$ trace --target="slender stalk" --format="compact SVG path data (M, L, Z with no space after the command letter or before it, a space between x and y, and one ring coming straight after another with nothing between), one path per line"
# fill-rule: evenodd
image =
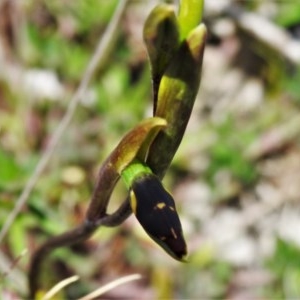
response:
M29 298L34 300L34 298L39 286L40 274L41 267L43 262L48 255L54 250L58 248L72 245L76 243L82 242L89 238L101 225L109 227L113 227L123 223L126 218L131 214L131 208L129 204L129 199L126 199L119 208L112 214L103 216L95 222L85 222L81 224L76 228L57 236L51 238L42 245L34 254L32 258L29 270L28 278L29 290Z
M35 253L33 257L30 265L28 279L29 277L29 299L35 299L35 295L39 285L40 274L40 270L43 262L46 256L54 249L61 247L67 246L85 240L95 231L97 227L90 223L83 223L76 228L72 230L57 236L53 237L43 244Z

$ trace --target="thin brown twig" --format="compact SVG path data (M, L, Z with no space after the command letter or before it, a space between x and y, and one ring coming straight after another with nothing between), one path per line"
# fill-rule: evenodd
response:
M53 135L45 151L39 161L36 167L16 202L14 208L7 218L0 232L0 244L10 228L10 227L26 202L30 194L34 188L37 182L48 163L68 126L75 112L77 107L85 92L91 80L96 69L103 64L109 48L117 31L118 25L120 21L128 0L121 0L104 34L101 38L93 55L88 65L80 83L70 102L66 112Z
M33 256L30 264L28 277L29 291L29 297L34 298L36 291L37 291L40 277L39 275L42 264L45 258L49 253L55 249L66 246L81 242L85 240L94 233L94 231L101 226L113 227L118 225L122 223L130 214L131 210L128 199L126 199L119 208L113 214L104 216L96 222L91 222L85 221L76 228L51 238L47 241L35 252Z

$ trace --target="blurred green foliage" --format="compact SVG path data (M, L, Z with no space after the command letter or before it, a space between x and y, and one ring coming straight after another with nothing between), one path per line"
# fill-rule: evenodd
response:
M247 147L255 139L255 132L250 132L248 128L239 128L238 121L229 116L224 122L214 127L214 132L216 135L216 143L211 146L210 153L210 164L206 172L209 180L213 182L216 174L222 170L229 171L235 179L241 181L244 185L249 185L253 184L258 175L252 162L246 158L244 154Z
M16 162L14 158L14 157L0 149L0 163L1 167L0 172L0 189L5 187L6 188L15 184L21 179L24 172Z
M298 299L300 296L300 252L299 247L293 244L294 243L289 243L281 239L278 239L276 245L276 250L273 257L269 259L267 263L268 267L272 270L272 274L277 277L273 287L273 291L268 291L273 298L275 294L276 297L287 299Z
M90 0L88 1L75 1L69 2L53 1L49 2L45 1L39 1L39 3L31 3L27 8L28 16L32 16L25 25L23 29L23 38L24 45L21 49L21 55L25 60L26 64L30 65L55 69L61 77L67 80L80 80L82 73L85 68L94 48L98 38L109 20L115 8L117 1L102 1Z
M285 80L283 84L284 88L285 89L287 94L291 97L291 100L295 102L298 105L300 105L300 84L299 86L300 78L300 68L296 70L295 69L294 75L290 78L285 78Z
M280 25L287 27L299 24L300 20L300 5L298 1L283 1L280 5L280 9L278 9L278 13L275 20Z
M87 99L80 104L73 120L62 142L30 197L28 203L14 223L1 248L11 257L15 259L26 247L30 252L50 235L57 234L79 223L86 208L99 165L116 144L121 136L148 114L151 109L151 84L148 63L145 55L138 62L135 50L139 45L128 43L129 34L121 27L115 48L110 54L104 67L98 71L90 87ZM54 101L29 99L17 82L10 82L0 69L0 228L8 215L49 139L65 111L69 97L74 91L94 50L98 40L108 23L118 1L93 0L53 1L40 0L27 2L22 9L23 23L17 28L16 43L7 49L13 61L26 69L32 68L54 70L65 90L64 98ZM146 280L140 285L153 287L160 297L181 298L207 298L216 299L225 298L236 270L229 262L221 261L215 256L214 249L202 244L191 252L190 263L178 266L166 259L145 236L138 231L130 221L120 229L102 229L85 246L58 251L50 262L53 272L62 272L63 276L72 273L80 274L84 279L82 285L70 287L69 293L76 296L102 284L102 279L119 277L121 273L138 272L145 274ZM249 114L244 118L225 111L218 122L212 122L208 116L203 116L204 124L199 130L187 132L180 151L168 175L174 182L182 180L181 176L196 177L209 185L213 192L219 195L218 174L227 171L238 184L251 188L261 175L257 163L246 157L245 151L260 134L298 114L300 96L300 73L298 69L289 77L275 57L266 52L262 56L269 68L262 68L262 74L267 76L269 85L274 91L272 100L266 99L257 112ZM265 264L274 279L263 287L262 297L300 299L300 274L299 247L278 239L275 252ZM297 1L275 2L278 7L277 25L288 27L299 23L300 9ZM196 156L208 158L206 165L195 172L189 164ZM82 179L74 181L73 174L64 176L69 167L74 167L83 175ZM26 275L29 254L18 262L19 269ZM112 206L125 195L122 187L115 192ZM259 2L247 1L248 9L255 10ZM64 267L57 268L58 260L65 263ZM8 278L2 286L10 286ZM194 239L196 235L190 234L190 241Z

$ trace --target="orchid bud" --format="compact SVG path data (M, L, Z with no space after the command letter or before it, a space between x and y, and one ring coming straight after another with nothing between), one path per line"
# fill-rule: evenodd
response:
M148 235L168 253L174 258L181 261L184 261L187 254L187 247L183 235L181 223L178 215L173 197L166 191L158 177L152 173L149 167L138 162L134 162L127 168L123 171L121 175L130 190L130 203L133 213Z

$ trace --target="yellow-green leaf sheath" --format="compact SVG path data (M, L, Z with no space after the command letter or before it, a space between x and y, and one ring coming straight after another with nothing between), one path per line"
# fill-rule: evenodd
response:
M168 124L167 128L160 132L151 145L147 162L155 174L162 176L170 164L182 138L191 113L198 90L200 82L203 55L204 51L206 32L206 27L202 24L191 31L185 41L181 45L170 62L161 80L159 88L157 107L155 114L157 116L166 119Z
M166 127L167 123L163 118L153 117L154 118L145 119L134 128L126 134L114 150L113 150L100 169L97 180L97 188L92 196L91 204L89 207L87 214L87 219L92 222L98 220L102 216L106 214L106 209L109 199L116 184L119 179L122 172L134 159L138 159L142 162L145 161L149 146L159 130Z
M173 6L165 4L160 4L153 9L145 22L143 33L144 41L147 48L150 64L153 88L154 110L155 112L156 106L157 96L160 80L171 58L179 45L179 30Z

